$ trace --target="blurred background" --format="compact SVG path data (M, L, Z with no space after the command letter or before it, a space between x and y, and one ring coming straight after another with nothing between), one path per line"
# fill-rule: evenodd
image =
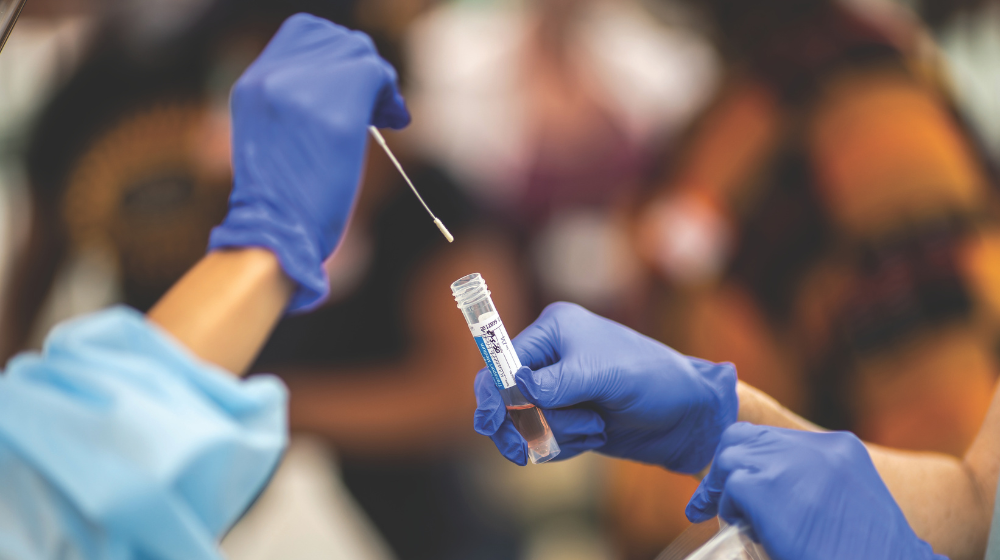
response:
M693 355L737 364L739 376L815 422L891 446L962 454L984 416L1000 366L1000 232L996 166L1000 151L1000 3L996 0L699 0L30 0L0 59L0 357L37 346L55 322L122 301L144 311L203 254L210 228L224 216L231 177L227 99L231 85L288 15L304 10L369 33L399 72L415 123L386 137L457 242L447 247L381 151L370 151L361 199L342 248L327 262L332 296L323 308L282 321L254 369L281 375L290 387L293 442L274 482L223 544L231 559L651 559L687 526L682 513L695 479L595 455L524 469L509 464L472 428L472 377L483 364L447 286L470 271L482 273L512 334L555 300L572 300Z

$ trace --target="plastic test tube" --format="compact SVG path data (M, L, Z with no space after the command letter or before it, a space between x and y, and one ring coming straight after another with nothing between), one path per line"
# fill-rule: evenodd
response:
M507 411L515 427L527 443L529 460L536 464L546 462L559 454L560 449L542 411L525 399L515 383L514 375L521 365L507 333L490 297L490 292L480 274L474 273L455 281L451 286L454 297L468 324L478 347L506 406Z

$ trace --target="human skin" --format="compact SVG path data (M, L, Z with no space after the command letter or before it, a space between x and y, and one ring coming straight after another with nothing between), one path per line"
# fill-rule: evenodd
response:
M932 545L935 551L953 560L980 560L984 557L992 518L1000 461L1000 389L994 395L990 409L972 445L961 459L942 454L904 451L867 444L873 462L916 533ZM823 431L819 427L788 411L766 394L742 382L736 387L740 403L738 421L811 431Z
M275 254L260 248L211 251L173 286L148 313L149 320L161 327L199 357L237 375L244 374L284 312L293 293L295 286L282 270Z

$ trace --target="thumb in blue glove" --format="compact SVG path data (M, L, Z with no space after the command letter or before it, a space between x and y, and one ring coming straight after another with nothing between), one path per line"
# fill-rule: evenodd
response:
M747 523L772 560L898 560L945 559L934 554L930 546L916 536L876 470L864 445L852 434L844 432L814 433L737 423L724 432L709 473L703 480L688 504L686 514L692 522L706 521L717 514L728 523Z
M708 464L724 429L735 421L738 407L735 369L729 364L715 364L681 355L665 345L573 304L557 303L546 308L538 319L511 342L525 366L515 376L518 387L528 400L542 408L562 451L556 460L567 459L590 449L604 454L663 466L682 473L696 473ZM487 373L481 370L474 384L478 405L474 421L475 430L492 438L503 455L515 463L524 464L524 444L506 415L503 404Z
M212 232L209 249L255 246L273 250L287 275L299 286L288 309L293 311L318 305L329 290L322 263L337 247L354 204L367 142L367 125L397 128L407 126L410 118L397 86L395 69L380 57L369 37L307 14L290 16L262 53L235 84L231 98L234 184L225 221Z

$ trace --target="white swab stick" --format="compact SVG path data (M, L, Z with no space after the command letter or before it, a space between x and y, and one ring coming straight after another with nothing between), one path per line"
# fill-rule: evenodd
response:
M454 242L454 237L440 220L433 213L421 196L386 143L383 137L375 126L369 126L369 130L374 139L383 149L407 183L427 212L432 218L434 223L449 243Z

